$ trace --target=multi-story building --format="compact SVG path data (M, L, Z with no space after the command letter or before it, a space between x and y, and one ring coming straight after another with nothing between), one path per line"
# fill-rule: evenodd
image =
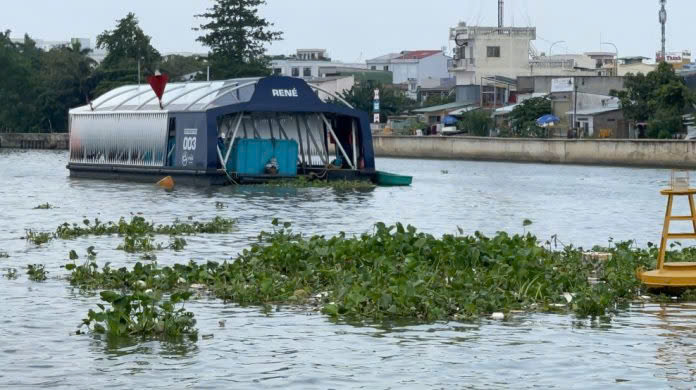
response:
M449 78L448 63L449 57L445 54L444 50L417 50L413 51L404 51L400 53L391 53L375 58L366 61L368 69L375 70L391 71L393 74L393 84L412 84L414 88L421 87L426 80L438 80Z
M277 57L271 61L272 71L274 75L278 75L308 79L326 76L323 68L333 68L337 67L359 69L366 69L366 64L350 64L332 61L328 56L326 50L322 49L298 49L295 55L284 57Z
M458 26L450 29L450 40L455 41L454 57L448 64L449 71L456 77L457 101L479 102L483 100L483 94L489 91L495 97L491 100L501 103L509 99L511 87L515 84L508 82L519 76L530 72L530 42L536 39L536 28L466 26L466 23L460 22Z
M449 64L449 70L456 76L457 100L479 102L486 105L502 105L514 101L516 78L523 76L558 76L565 77L588 76L614 76L618 71L616 53L596 52L547 56L543 53L538 54L531 43L536 37L536 27L492 27L468 26L461 22L458 26L450 29L450 40L455 41L454 58Z
M619 71L618 76L625 76L630 73L634 75L640 73L646 74L656 69L657 65L645 63L645 59L646 60L650 59L648 57L639 56L635 56L631 57L624 57L619 59L619 65L618 67Z
M523 73L529 71L530 42L536 39L536 28L495 27L468 26L461 21L458 26L450 29L450 39L456 43L453 60L449 64L450 71L454 74L457 80L457 85L476 85L480 83L482 78L499 76L514 78Z

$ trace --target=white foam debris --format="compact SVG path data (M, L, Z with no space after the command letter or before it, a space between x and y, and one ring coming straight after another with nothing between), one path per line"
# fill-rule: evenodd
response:
M504 313L498 312L496 312L491 315L491 319L496 320L503 320L505 317Z

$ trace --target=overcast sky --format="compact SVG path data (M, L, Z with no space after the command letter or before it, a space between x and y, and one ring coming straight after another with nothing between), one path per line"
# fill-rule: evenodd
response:
M284 40L269 47L269 54L292 54L296 48L326 48L334 59L346 62L357 62L391 52L420 49L437 49L454 44L448 41L448 29L461 20L471 24L497 26L497 0L269 0L260 12L284 33ZM87 37L93 39L104 30L113 28L115 20L132 11L137 15L145 32L153 37L153 45L161 52L206 52L195 40L198 34L190 29L199 23L193 16L212 4L210 0L21 0L4 2L0 16L0 30L11 29L13 37L26 33L35 38L50 40L66 40L72 37ZM534 43L538 51L548 51L552 41L566 41L553 47L553 54L599 51L601 40L614 43L618 48L620 57L642 55L653 59L660 46L660 27L658 21L658 0L506 0L505 22L507 26L536 26L538 40ZM696 33L696 0L668 0L667 51L692 50ZM602 46L603 51L614 51L612 46Z

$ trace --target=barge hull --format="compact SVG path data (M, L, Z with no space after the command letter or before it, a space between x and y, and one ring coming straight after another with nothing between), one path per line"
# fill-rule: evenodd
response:
M217 169L209 170L203 169L193 170L156 167L151 168L139 167L93 165L81 164L70 164L66 167L69 169L71 178L81 178L107 180L116 180L131 181L147 183L155 183L163 178L167 176L171 176L177 184L196 185L210 186L211 185L225 185L228 181L223 172Z
M219 169L185 169L154 167L136 167L105 165L77 164L72 163L67 166L71 178L81 178L105 180L114 180L131 181L147 183L155 183L167 176L171 176L177 184L204 186L211 186L231 184L223 170ZM376 182L375 172L371 170L337 170L307 169L308 174L315 173L318 177L320 172L325 172L327 181L349 180L360 180ZM276 180L291 180L297 178L277 175L236 175L232 178L239 184L258 184Z

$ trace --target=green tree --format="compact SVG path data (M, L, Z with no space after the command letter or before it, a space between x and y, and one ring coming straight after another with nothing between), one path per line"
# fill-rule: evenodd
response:
M23 45L16 45L10 39L10 31L0 32L0 80L0 131L25 131L32 120L35 116L35 108L33 104L32 90L35 88L34 69L32 69L31 62L22 52Z
M207 9L205 13L197 15L195 17L206 19L205 23L193 29L204 33L196 39L211 50L209 57L211 68L211 77L219 79L254 76L264 76L270 74L269 65L265 45L282 39L282 32L270 30L274 24L258 15L258 7L266 4L266 0L215 0L213 7Z
M146 74L152 74L158 69L161 59L160 53L151 45L151 37L145 34L139 25L136 14L130 13L125 17L117 21L116 28L112 31L107 30L97 36L97 47L105 49L109 52L101 65L95 78L99 81L95 94L99 95L119 86L138 82L138 63L140 59L141 73Z
M117 20L117 24L115 29L110 31L106 30L97 36L97 47L105 49L109 52L103 62L103 66L110 67L118 66L124 62L136 61L141 58L141 65L154 71L159 62L161 57L159 52L151 45L151 37L145 34L139 25L137 17L134 13L129 13L123 19Z
M544 115L550 114L552 111L551 101L546 98L540 97L526 100L514 108L510 115L511 133L506 135L517 137L536 137L540 138L546 136L546 130L536 125L536 120Z
M651 138L669 138L683 130L682 116L695 101L693 93L688 89L683 78L677 75L671 65L663 62L658 65L657 69L645 75L641 73L635 75L629 74L625 77L624 90L620 91L612 91L612 95L617 96L620 100L624 115L626 119L638 122L648 122L648 131L647 136Z
M206 59L195 56L167 55L162 60L160 71L169 75L171 81L182 81L182 77L188 75L198 72L202 75L205 74L207 63Z
M423 107L429 107L446 104L453 103L456 101L456 96L453 94L444 96L438 95L432 95L427 98L423 103Z
M98 63L89 57L90 50L81 48L79 43L75 43L70 46L55 48L43 53L41 60L40 86L37 90L36 106L39 113L42 128L60 131L67 131L69 109L82 105L87 104L96 85L92 74Z
M380 118L382 122L386 121L388 116L405 113L417 106L416 101L408 98L402 90L390 87L386 87L378 83L377 84L369 82L354 86L349 90L343 93L339 93L339 96L345 100L357 109L370 113L372 115L374 107L374 89L380 90Z
M457 127L461 130L468 131L472 135L484 137L489 136L491 128L493 127L493 121L491 117L491 112L486 110L474 110L464 114L461 120L457 123Z
M0 78L0 129L20 132L49 130L66 132L68 124L68 109L85 104L88 100L94 87L93 73L96 63L88 57L89 51L83 49L77 44L71 46L59 47L46 51L39 49L31 38L26 35L24 42L15 44L9 39L9 31L0 34Z

